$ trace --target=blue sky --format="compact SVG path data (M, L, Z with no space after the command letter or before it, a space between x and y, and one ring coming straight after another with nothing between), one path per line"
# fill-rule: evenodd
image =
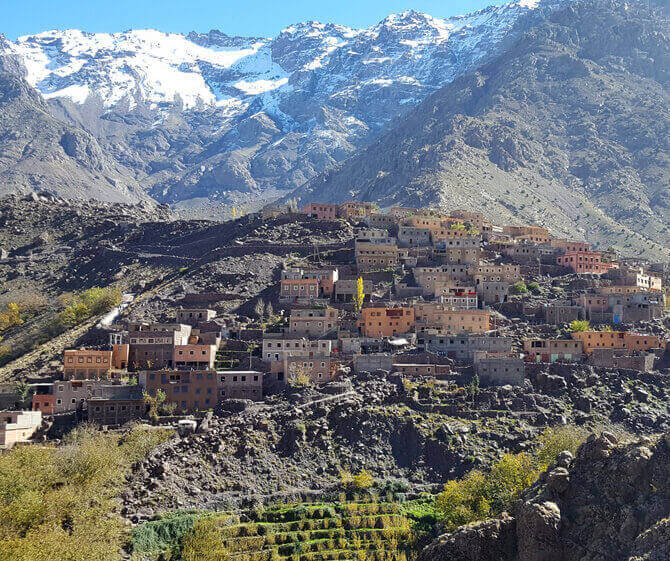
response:
M231 35L271 36L292 23L308 20L338 23L352 27L366 27L376 23L388 14L412 9L440 17L467 13L495 3L491 0L412 0L329 0L246 0L242 1L218 0L67 0L0 0L1 14L0 29L9 39L50 29L76 28L94 32L113 32L136 28L152 28L171 32L206 31L218 29Z

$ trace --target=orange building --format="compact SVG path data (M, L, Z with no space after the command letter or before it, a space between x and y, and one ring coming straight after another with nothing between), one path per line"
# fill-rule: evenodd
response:
M557 256L556 263L569 269L574 273L590 273L601 274L607 272L614 264L602 262L602 255L600 252L584 251L573 251Z
M660 347L660 342L658 337L652 335L634 334L628 332L616 331L586 331L582 332L572 333L573 339L581 341L583 345L584 354L591 354L594 349L607 348L623 348L631 350L644 351Z
M116 344L112 346L112 368L118 370L123 370L127 369L129 362L129 344Z
M212 409L218 402L217 371L202 369L204 370L185 370L181 371L175 370L149 371L141 372L139 382L148 394L155 396L158 389L165 391L166 396L166 403L174 403L178 411L194 411Z
M129 346L125 344L113 346L113 350L98 350L76 349L66 350L64 353L63 365L64 379L68 380L77 379L88 379L92 380L97 379L110 378L114 370L122 370L126 368L128 363Z
M388 307L371 307L362 309L359 323L359 327L362 335L368 337L390 337L407 333L413 330L415 322L415 315L414 308L408 307L386 308Z
M661 344L660 340L657 336L644 334L631 333L627 333L624 339L625 343L625 348L632 351L647 351L651 349L660 348Z
M321 220L335 220L338 215L338 205L333 204L319 203L311 202L302 208L301 213L315 217Z

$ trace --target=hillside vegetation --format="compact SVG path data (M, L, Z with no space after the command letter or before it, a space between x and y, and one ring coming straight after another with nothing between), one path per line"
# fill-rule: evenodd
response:
M147 452L168 438L172 432L165 430L149 430L138 427L123 433L104 434L86 426L73 430L61 445L53 443L41 445L19 446L0 456L0 561L88 561L92 559L110 561L120 559L119 551L129 538L128 530L119 514L118 503L115 499L123 485L125 476L132 465L144 457Z

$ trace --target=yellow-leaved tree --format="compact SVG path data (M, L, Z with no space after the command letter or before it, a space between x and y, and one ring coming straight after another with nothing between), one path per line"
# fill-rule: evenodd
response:
M362 277L359 277L357 281L356 295L354 301L355 307L357 312L360 312L363 306L364 301L365 297L364 289L364 285Z

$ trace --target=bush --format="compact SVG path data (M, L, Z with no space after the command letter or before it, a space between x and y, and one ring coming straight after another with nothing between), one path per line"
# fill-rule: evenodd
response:
M563 427L554 429L547 429L539 439L539 450L533 455L527 453L507 454L494 464L489 472L485 474L480 471L471 472L461 479L449 481L435 500L435 508L438 518L449 532L461 525L480 520L492 515L497 515L509 508L522 492L533 484L541 472L547 468L561 451L568 450L574 453L579 445L585 440L588 431L574 427Z
M70 329L82 323L94 315L99 315L109 311L121 302L122 294L121 290L117 287L106 287L104 288L94 287L76 295L68 294L60 295L59 300L65 307L61 312L57 314L53 324L53 330L57 333Z
M549 428L545 430L539 438L540 447L537 453L538 461L541 469L545 469L554 462L559 453L566 450L574 454L579 446L585 441L590 431L581 427L571 426L567 427Z
M132 536L133 552L139 554L146 553L155 554L164 552L177 545L181 538L192 529L196 520L203 515L190 513L188 514L178 514L164 519L147 522L133 529Z
M589 321L583 320L573 320L569 325L569 330L574 333L588 331L590 326Z
M536 282L532 282L527 285L528 290L529 290L535 294L539 293L540 291L540 285Z
M534 482L539 473L536 463L527 453L514 454L506 454L496 463L488 474L477 471L472 472L460 480L454 480L447 483L444 490L436 497L436 510L440 520L449 531L465 524L483 519L493 514L498 514L510 506L520 493Z
M137 428L124 436L100 433L87 425L71 432L60 447L53 444L16 447L0 457L0 559L16 561L49 561L55 559L66 559L70 561L115 560L127 537L127 531L117 515L118 503L114 498L121 488L127 469L170 435L168 431L144 431Z
M3 331L12 327L23 324L24 320L22 319L19 307L17 303L12 302L8 303L4 310L0 314L0 331Z
M216 518L202 518L195 523L193 527L184 537L183 542L182 557L183 561L224 561L230 558L222 542L222 536Z
M528 290L524 281L518 281L510 287L510 292L513 294L523 294L528 292Z
M353 482L352 484L355 489L363 490L372 487L374 484L374 480L370 474L365 470L363 470L353 477Z
M374 480L370 474L364 469L356 475L354 475L346 470L342 470L340 473L341 484L348 490L363 490L368 489L374 485Z

